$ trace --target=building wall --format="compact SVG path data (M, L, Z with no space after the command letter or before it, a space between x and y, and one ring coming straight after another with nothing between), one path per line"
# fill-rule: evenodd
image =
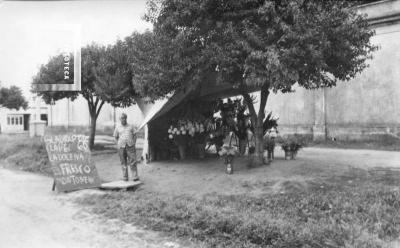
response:
M1 133L20 133L24 132L23 119L23 114L19 113L18 111L14 111L3 108L0 112L0 125ZM19 122L22 117L22 123Z
M0 133L11 134L28 132L28 130L24 130L24 122L25 118L29 118L29 120L33 120L35 113L36 115L36 110L33 108L29 107L29 108L25 110L21 109L18 110L14 109L0 108ZM42 114L47 114L47 108L42 106L39 113ZM27 126L29 130L29 122ZM22 121L21 123L21 119L22 117Z
M65 128L72 127L87 130L90 124L90 117L86 100L82 97L78 97L74 102L67 99L56 101L54 105L46 105L41 99L38 104L40 108L39 114L46 114L48 118L48 127ZM97 131L100 133L112 134L115 122L119 123L119 117L124 111L128 116L128 123L139 126L143 120L143 115L138 106L136 105L126 108L115 108L108 104L104 104L97 120ZM7 117L26 117L28 114L31 121L36 120L36 105L37 103L35 98L29 99L29 106L27 110L20 109L20 110L0 108L0 133L19 133L28 132L24 129L23 122L20 126L18 118L18 126L15 122L8 124Z
M80 96L76 100L72 101L65 99L60 100L55 102L55 104L51 106L49 104L49 126L58 127L80 127L84 129L88 128L90 124L90 117L87 102L84 98ZM119 117L122 112L125 112L128 116L128 123L139 126L143 119L142 113L136 104L127 108L115 108L106 103L101 110L97 120L97 130L110 134L114 127L114 123L119 121Z
M374 43L380 46L380 50L374 55L374 59L370 63L370 67L365 70L360 76L348 83L344 83L333 89L328 90L327 95L327 116L332 136L337 135L344 131L347 127L351 129L355 126L360 126L360 132L379 132L398 133L397 129L400 125L400 52L398 48L400 44L400 24L396 23L389 26L379 27L376 30L376 35L373 39Z

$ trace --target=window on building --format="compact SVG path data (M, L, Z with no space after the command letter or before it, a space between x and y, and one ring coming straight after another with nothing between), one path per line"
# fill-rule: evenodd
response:
M20 125L24 124L23 123L23 117L22 116L18 119L20 119Z
M15 121L16 125L19 125L19 118L17 117L15 117L16 120Z
M11 117L11 125L14 125L14 117Z

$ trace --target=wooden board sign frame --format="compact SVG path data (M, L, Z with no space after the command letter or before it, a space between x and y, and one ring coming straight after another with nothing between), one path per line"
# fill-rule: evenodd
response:
M77 133L51 133L53 134L45 133L47 134L43 137L53 173L54 180L53 191L56 187L58 192L65 192L91 188L97 188L102 184L90 152L88 139L89 137L85 135Z

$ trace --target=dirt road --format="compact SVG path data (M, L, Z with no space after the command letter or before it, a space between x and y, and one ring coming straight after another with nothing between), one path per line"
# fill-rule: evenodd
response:
M100 191L88 190L64 194L58 194L51 191L52 179L50 178L23 172L0 169L0 247L13 248L19 247L24 248L49 247L53 248L64 247L68 248L105 247L136 247L140 248L149 247L181 247L176 243L172 242L166 237L162 237L157 233L141 230L133 226L114 220L106 220L90 214L72 203L73 198L85 194L96 194Z
M72 248L77 247L110 247L114 248L127 247L133 248L174 247L187 247L168 237L162 237L158 233L142 230L130 225L114 220L107 220L93 215L72 203L74 198L86 194L94 194L102 192L93 190L80 191L66 194L58 194L51 191L52 182L51 178L23 172L0 169L0 247L20 247L24 248L49 247L53 248L64 247ZM400 167L400 152L306 148L300 152L297 160L283 160L282 150L277 149L276 159L271 165L249 170L239 159L235 163L236 172L232 175L227 175L224 171L223 161L215 159L184 161L155 162L147 165L141 164L139 168L139 173L144 183L142 190L180 194L203 194L215 192L230 194L244 193L249 194L256 194L261 190L273 190L280 191L282 185L288 181L301 182L314 179L320 170L336 175L346 174L353 168ZM121 171L116 153L94 156L101 179L112 180L119 178Z
M303 183L308 180L312 180L325 176L340 176L349 174L356 168L367 170L378 168L396 168L400 171L400 152L367 150L316 148L312 147L300 150L296 160L284 160L284 152L279 146L275 150L275 160L269 165L251 169L247 169L247 157L235 158L234 163L234 174L226 175L223 159L207 158L203 160L191 159L183 161L156 161L149 164L139 164L139 174L144 184L140 189L152 192L159 192L176 195L186 194L200 196L211 193L224 194L247 194L256 195L267 192L280 192L281 185L287 182ZM95 156L96 166L102 179L109 181L116 180L122 176L117 153Z

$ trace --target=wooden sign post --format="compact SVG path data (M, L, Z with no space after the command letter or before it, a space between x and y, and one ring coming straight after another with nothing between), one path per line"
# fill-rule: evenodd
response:
M44 140L53 173L55 186L59 192L65 192L89 188L96 188L100 186L101 182L96 168L93 161L92 162L89 146L89 137L81 134L57 134L55 135L45 135Z

